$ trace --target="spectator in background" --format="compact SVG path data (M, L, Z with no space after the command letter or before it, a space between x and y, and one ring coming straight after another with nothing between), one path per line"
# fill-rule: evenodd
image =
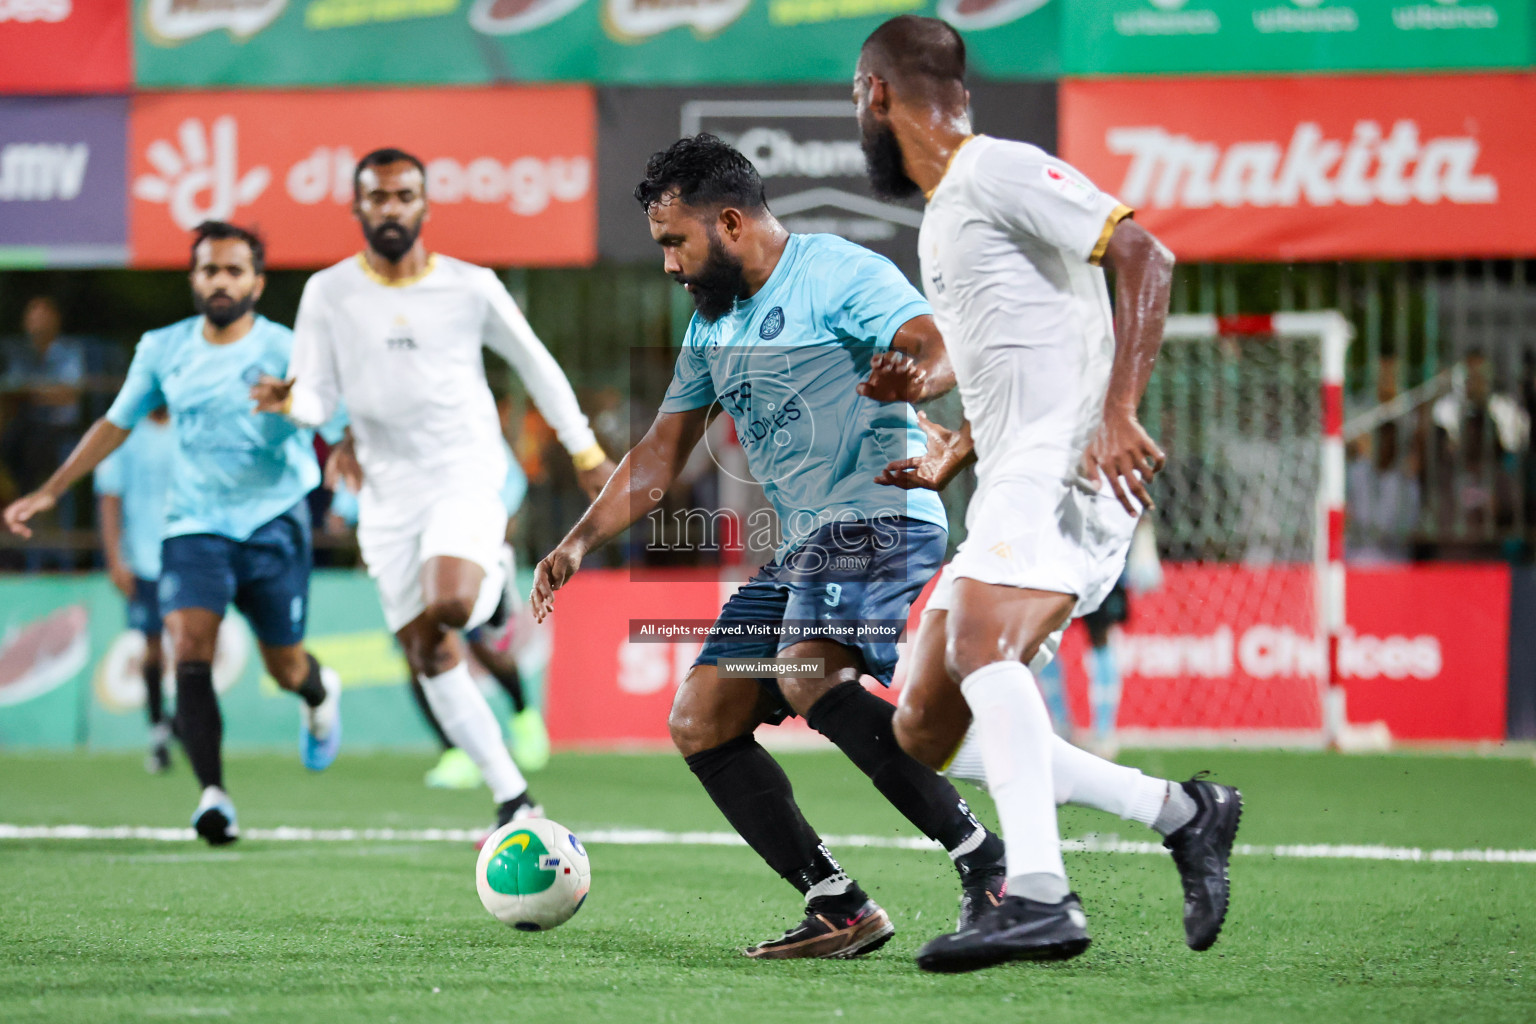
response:
M1515 481L1513 471L1515 459L1528 448L1531 418L1512 395L1494 390L1491 367L1484 352L1471 349L1452 375L1452 389L1432 406L1439 470L1433 483L1455 518L1477 537L1513 520Z
M0 342L0 390L11 413L0 441L0 461L18 493L34 491L68 455L83 434L82 394L93 363L91 344L84 339L62 334L62 314L54 298L38 295L25 304L21 324L23 335ZM31 571L50 563L60 568L70 567L61 553L29 548L26 567ZM75 496L63 495L55 509L56 523L61 526L78 526Z
M1398 456L1398 424L1390 423L1351 442L1346 477L1348 544L1346 550L1349 562L1366 563L1404 562L1410 558L1412 533L1418 525L1422 508L1421 488L1419 483L1420 459L1417 451L1411 450L1400 460Z

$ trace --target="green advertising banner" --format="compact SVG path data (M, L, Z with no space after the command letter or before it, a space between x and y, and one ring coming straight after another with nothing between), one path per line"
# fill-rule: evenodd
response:
M1414 69L1517 68L1533 63L1532 0L1063 0L1061 61L1068 75Z
M0 579L0 750L83 748L103 750L143 749L148 740L140 665L144 647L143 635L126 629L124 600L103 574L71 577L12 577ZM312 578L307 646L322 663L336 669L343 679L344 749L429 748L435 742L408 692L406 664L383 620L373 583L362 571L320 570ZM280 690L264 672L256 642L242 619L234 613L223 623L214 673L229 749L292 749L297 759L299 712L295 697ZM542 666L524 665L524 678L537 694ZM167 712L174 707L173 680L167 680ZM492 686L494 704L505 711L500 689Z
M136 0L134 47L137 85L147 88L576 81L610 84L683 84L699 82L850 82L859 46L870 31L892 15L911 13L941 16L965 32L975 73L993 79L1048 78L1058 74L1059 0L240 0Z

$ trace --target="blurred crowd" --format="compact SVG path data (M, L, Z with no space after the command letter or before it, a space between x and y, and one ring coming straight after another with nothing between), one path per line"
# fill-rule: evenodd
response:
M1358 563L1442 558L1529 558L1536 533L1536 459L1531 458L1531 423L1536 414L1536 351L1495 354L1472 349L1410 389L1400 383L1419 368L1399 366L1390 354L1366 369L1346 422L1347 558ZM0 334L0 503L35 488L62 461L90 424L108 408L132 354L121 343L72 333L56 300L41 294L26 301L14 333ZM665 500L659 516L604 555L610 563L664 567L722 563L754 565L770 556L775 540L760 488L751 482L728 422L722 416ZM493 371L508 440L528 478L528 498L515 526L514 541L527 565L549 550L587 505L557 438L535 408ZM83 486L62 501L45 527L45 543L25 547L0 541L0 571L78 570L100 567L95 506ZM625 452L648 429L655 406L615 386L577 389L583 405L607 451ZM349 526L327 516L330 494L322 489L311 502L317 523L317 560L329 565L357 564ZM641 391L664 388L671 367L665 353L655 353L654 367L636 366L633 384Z

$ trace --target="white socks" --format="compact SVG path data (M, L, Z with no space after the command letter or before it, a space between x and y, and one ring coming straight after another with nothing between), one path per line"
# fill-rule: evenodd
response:
M420 678L426 698L445 735L475 763L492 793L493 799L500 804L519 796L527 791L527 784L509 754L497 718L470 675L467 665L462 660L455 667L437 676Z
M1052 736L1050 744L1054 803L1090 807L1158 829L1163 836L1183 824L1194 812L1193 802L1178 784L1145 775L1136 769L1105 760L1072 745L1060 737ZM987 789L987 779L976 722L981 722L979 715L944 773L951 778L965 779Z
M1048 902L1058 902L1061 896L1050 897L1058 888L1065 896L1066 874L1061 851L1052 778L1052 743L1054 739L1049 714L1029 669L1017 662L994 662L970 674L961 683L961 690L972 711L986 779L998 811L1001 829L1007 848L1007 873L1011 884L1018 877L1027 891L1018 894Z

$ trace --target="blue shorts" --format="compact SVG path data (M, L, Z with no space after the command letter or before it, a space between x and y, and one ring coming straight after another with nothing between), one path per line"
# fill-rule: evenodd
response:
M942 565L948 532L938 525L903 517L888 518L831 523L817 530L783 560L766 564L727 601L694 665L713 665L723 658L766 658L807 639L833 639L859 654L863 671L889 687L898 660L897 647L913 601ZM774 724L793 714L779 694L777 711L768 719ZM764 686L778 696L776 680L762 680Z
M139 631L147 636L159 635L164 627L158 597L158 581L139 577L135 581L134 596L128 601L127 614L127 622L128 628Z
M244 615L261 644L268 646L290 646L302 641L306 627L308 586L312 566L311 533L307 505L302 501L287 512L261 526L244 542L213 534L194 534L166 538L162 548L162 573L159 584L159 602L164 615L183 608L203 608L223 616L231 602Z

